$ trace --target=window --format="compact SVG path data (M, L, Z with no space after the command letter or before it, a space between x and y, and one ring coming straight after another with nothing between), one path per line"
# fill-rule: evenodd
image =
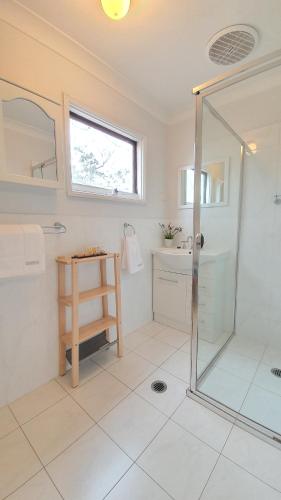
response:
M90 195L138 200L142 199L142 140L126 133L113 125L71 108L69 113L70 125L70 140L71 174L72 192Z

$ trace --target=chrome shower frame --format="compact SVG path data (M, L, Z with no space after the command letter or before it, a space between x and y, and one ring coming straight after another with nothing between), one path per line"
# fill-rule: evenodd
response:
M197 386L201 376L197 378L198 329L198 277L200 257L200 194L202 151L202 130L203 108L203 99L208 96L230 86L281 65L281 49L252 62L241 66L241 67L223 74L222 75L194 88L193 91L196 101L195 141L194 154L195 175L194 192L194 206L193 229L194 242L193 251L192 296L192 332L190 388L187 390L188 396L216 412L223 417L243 428L260 437L272 445L281 448L281 435L266 427L242 415L237 411L233 410L222 403L202 393ZM242 197L244 162L245 153L247 150L247 146L244 142L231 128L216 111L216 118L220 120L224 126L227 126L240 142L241 148L241 170L240 181L239 212L238 216L240 221L242 214ZM236 278L236 292L237 290L238 262L239 251L240 231L241 225L239 222L237 245ZM225 348L229 341L227 341L204 371L203 376ZM236 302L237 293L235 292L234 331L229 340L235 332Z

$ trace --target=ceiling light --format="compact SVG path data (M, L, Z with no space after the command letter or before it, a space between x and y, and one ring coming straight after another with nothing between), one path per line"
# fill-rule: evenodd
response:
M130 6L130 0L101 0L102 7L106 15L112 19L117 20L124 18L127 14L129 10Z
M256 154L257 150L257 144L253 142L249 143L248 142L248 147L250 150L252 154Z

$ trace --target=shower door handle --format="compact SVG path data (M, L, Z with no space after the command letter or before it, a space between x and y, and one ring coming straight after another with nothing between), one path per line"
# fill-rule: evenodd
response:
M197 233L195 238L196 246L199 250L203 248L205 240L203 234L201 233Z

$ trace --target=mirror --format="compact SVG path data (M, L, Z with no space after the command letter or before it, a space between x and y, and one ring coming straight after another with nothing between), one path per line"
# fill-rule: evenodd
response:
M209 207L216 206L222 206L227 204L229 167L228 160L224 159L225 160L215 160L202 165L201 174L201 206ZM194 166L186 166L179 169L179 208L192 208L194 197Z
M53 180L57 180L56 161L55 128L55 122L36 104L23 98L18 98L8 101L2 101L1 106L1 117L5 160L7 172L11 174L33 177L42 179Z
M51 187L57 187L58 181L58 123L60 107L59 105L6 82L0 81L0 180L4 181Z

